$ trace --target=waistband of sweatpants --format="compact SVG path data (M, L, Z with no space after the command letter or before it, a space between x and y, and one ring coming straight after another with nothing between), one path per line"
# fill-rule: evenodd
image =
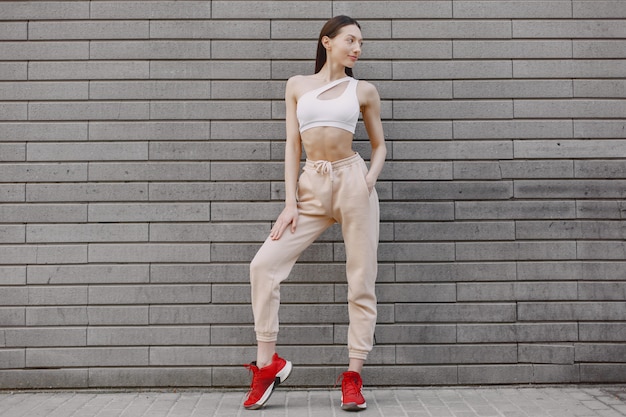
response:
M355 152L355 154L349 157L335 161L331 162L330 163L333 169L340 169L338 168L346 167L359 162L363 160L359 153ZM306 159L306 167L310 168L315 169L317 165L321 162L327 162L329 161L318 160L320 161Z

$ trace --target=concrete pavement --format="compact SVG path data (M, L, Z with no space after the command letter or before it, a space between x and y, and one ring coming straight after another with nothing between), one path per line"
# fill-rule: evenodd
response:
M286 388L278 388L263 409L255 411L244 410L241 405L245 391L215 391L211 390L96 392L0 392L0 417L214 417L322 417L355 415L339 409L340 390L298 390ZM591 387L559 386L555 387L501 387L366 389L364 394L368 403L368 410L358 413L359 417L383 416L388 417L472 417L476 416L537 417L613 417L626 416L626 386L595 386Z

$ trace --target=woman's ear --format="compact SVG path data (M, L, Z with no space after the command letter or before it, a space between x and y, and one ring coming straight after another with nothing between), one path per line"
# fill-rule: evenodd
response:
M329 50L330 49L330 45L331 41L329 37L327 36L323 36L322 39L322 45L323 45L325 49Z

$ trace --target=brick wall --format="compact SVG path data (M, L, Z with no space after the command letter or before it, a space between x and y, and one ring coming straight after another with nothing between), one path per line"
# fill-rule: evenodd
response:
M283 195L284 83L291 74L311 72L318 31L325 20L338 13L359 18L366 40L356 76L372 81L380 91L389 158L378 186L382 211L377 342L366 371L366 383L380 385L421 385L626 382L626 253L624 216L626 212L626 2L622 1L41 1L0 2L0 388L247 386L250 377L240 365L254 359L254 336L249 302L248 265L281 208ZM346 362L346 291L340 230L334 226L305 253L282 292L280 352L296 363L291 385L330 386ZM355 148L369 158L364 128L359 125Z

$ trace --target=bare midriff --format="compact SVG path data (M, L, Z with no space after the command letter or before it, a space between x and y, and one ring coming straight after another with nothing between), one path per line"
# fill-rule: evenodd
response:
M303 147L306 153L307 159L315 161L322 160L333 162L350 157L356 153L352 150L353 134L346 130L334 127L315 127L305 131L300 134Z

